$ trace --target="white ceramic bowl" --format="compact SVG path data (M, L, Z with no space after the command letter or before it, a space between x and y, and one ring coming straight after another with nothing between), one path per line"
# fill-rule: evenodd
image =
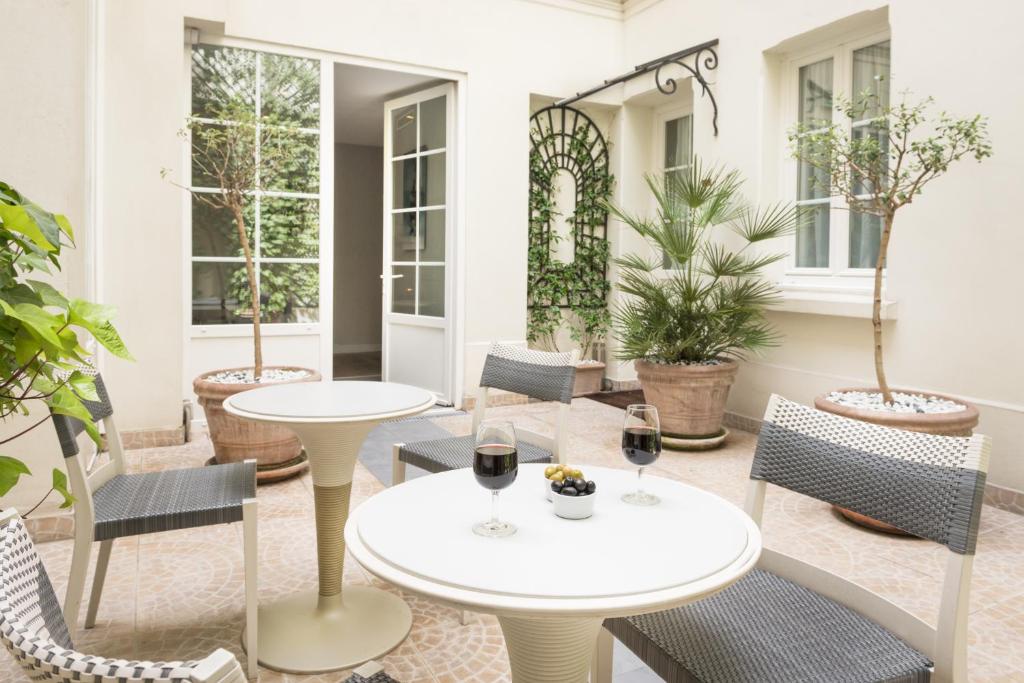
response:
M581 496L568 496L552 493L551 497L554 513L558 516L567 519L577 520L589 518L593 513L595 500L597 493Z
M551 480L545 478L544 482L545 492L545 496L549 502L553 499L554 494L551 488Z

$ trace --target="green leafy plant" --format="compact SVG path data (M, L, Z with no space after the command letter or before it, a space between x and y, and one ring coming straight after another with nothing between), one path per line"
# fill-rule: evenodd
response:
M561 136L544 127L531 130L528 273L528 340L557 350L557 335L567 325L572 339L580 346L581 358L589 358L594 343L603 338L611 321L606 299L610 289L606 275L609 253L608 241L600 233L606 225L607 211L604 204L611 196L614 177L608 170L606 157L592 158L593 141L590 128L577 128L569 138L565 156L573 160L578 169L576 205L571 220L573 226L574 258L571 263L562 263L552 257L553 248L564 238L551 228L551 221L560 214L553 200L554 175L560 167L545 161L544 152L561 144Z
M764 318L764 308L777 300L777 287L761 277L761 270L785 257L784 253L753 253L752 246L786 235L795 229L801 217L796 207L777 203L761 210L746 203L741 196L742 181L738 172L703 165L696 159L689 170L666 177L645 176L658 208L654 218L631 215L609 203L609 210L648 242L657 258L634 253L615 260L620 272L619 289L629 297L613 311L613 327L620 344L618 358L673 364L704 363L763 349L778 344L778 337ZM662 253L667 255L674 268L662 269ZM726 246L739 240L743 244L738 250Z
M80 346L79 333L86 332L115 356L132 359L113 324L114 308L78 299L70 299L42 279L60 269L60 255L64 247L73 245L72 227L63 215L51 213L32 202L8 184L0 181L0 350L0 419L29 414L30 402L44 402L52 412L80 419L91 438L99 445L102 439L82 400L97 400L93 377L83 370L89 363L89 354ZM0 496L7 494L23 476L32 474L23 460L0 454ZM53 469L51 492L56 491L63 499L61 507L69 507L73 502L64 472ZM3 447L50 419L48 415L0 443Z
M817 121L794 128L789 135L793 156L818 170L812 181L833 196L842 197L850 211L880 217L881 227L878 256L875 264L872 319L876 378L885 403L892 402L892 395L885 375L881 313L883 277L887 262L887 254L896 212L922 194L925 186L945 173L952 163L968 156L979 162L992 154L986 119L980 116L957 118L943 112L934 112L932 97L910 104L905 98L897 104L886 104L870 93L865 93L852 100L838 98L836 108L849 122L871 120L868 126L853 128L847 123Z
M194 186L218 188L216 192L201 191L173 183L189 192L201 204L215 211L226 211L230 214L245 263L244 275L233 276L228 288L242 300L250 300L254 344L253 377L258 380L263 371L261 328L263 305L256 274L251 225L246 224L251 211L247 206L248 200L259 184L283 176L306 177L311 171L306 167L309 160L299 130L282 124L272 115L256 116L250 103L230 99L226 104L211 108L217 125L191 117L179 135L190 142ZM267 285L267 312L272 315L283 312L290 301L288 278L264 269L262 276ZM285 243L290 226L271 224L268 247ZM298 292L309 300L309 282L298 282ZM309 244L296 244L290 248L306 248ZM170 171L164 168L161 175L166 178Z

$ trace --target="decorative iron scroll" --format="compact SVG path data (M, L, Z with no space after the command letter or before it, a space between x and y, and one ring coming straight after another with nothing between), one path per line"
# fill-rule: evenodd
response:
M542 316L545 308L556 316L556 308L605 305L609 287L606 272L609 251L607 240L607 211L603 202L611 197L612 177L609 171L609 156L605 139L592 119L581 111L570 107L550 106L535 112L530 121L530 201L528 291L528 306L532 309L531 316ZM575 179L575 207L571 219L574 259L568 264L554 258L552 248L560 237L552 231L552 221L560 209L555 204L553 181L560 170L568 171Z
M658 90L664 94L670 95L676 92L677 83L675 78L669 77L662 80L662 69L671 64L681 67L697 80L702 89L702 94L708 96L713 108L712 122L715 136L719 135L717 123L718 113L717 101L703 72L717 70L719 58L715 49L719 41L715 39L636 66L631 72L606 80L601 84L568 98L558 101L555 106L563 107L583 99L617 84L625 82L655 70L655 80Z
M708 46L688 55L673 58L670 56L665 58L657 64L655 71L655 82L659 91L668 95L673 94L677 88L676 78L669 77L662 81L662 69L669 65L676 65L688 71L698 82L701 86L703 95L708 96L713 108L712 124L716 137L718 133L717 119L718 115L717 102L701 69L716 70L718 63L718 57L713 47ZM692 56L692 64L688 62Z

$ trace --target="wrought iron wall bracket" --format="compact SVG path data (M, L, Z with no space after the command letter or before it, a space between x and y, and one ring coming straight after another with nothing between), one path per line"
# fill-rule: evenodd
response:
M713 110L712 124L715 136L718 136L718 105L704 71L716 71L719 59L715 47L719 44L716 39L662 57L637 66L630 72L605 81L600 85L578 93L575 96L558 101L555 106L565 106L576 102L615 85L654 71L655 83L660 92L667 95L675 93L678 86L676 77L662 77L662 70L666 67L673 65L683 68L700 84L703 96L707 96L711 103Z

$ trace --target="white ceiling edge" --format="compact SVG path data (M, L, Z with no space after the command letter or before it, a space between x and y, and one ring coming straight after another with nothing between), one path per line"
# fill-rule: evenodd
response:
M522 0L520 1L546 5L576 12L620 20L627 19L662 1L663 0Z

